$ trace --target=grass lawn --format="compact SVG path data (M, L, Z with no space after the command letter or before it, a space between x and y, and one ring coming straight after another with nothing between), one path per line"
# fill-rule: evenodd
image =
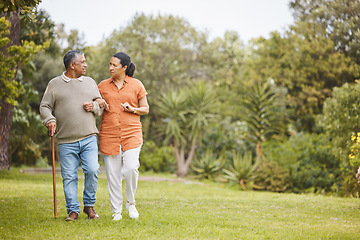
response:
M137 220L130 219L126 210L123 211L123 219L116 222L112 220L112 215L106 182L106 176L103 171L100 175L95 209L100 216L99 220L88 220L85 214L81 213L77 222L65 222L66 212L61 176L57 174L58 218L54 219L53 210L52 174L39 174L19 173L19 169L13 168L10 172L0 171L0 239L360 239L360 204L359 199L351 198L342 198L308 194L299 195L295 194L282 194L266 192L243 191L218 184L201 182L190 183L167 181L156 182L152 181L140 181L137 193L137 208L141 217ZM83 179L79 179L79 194L83 189Z

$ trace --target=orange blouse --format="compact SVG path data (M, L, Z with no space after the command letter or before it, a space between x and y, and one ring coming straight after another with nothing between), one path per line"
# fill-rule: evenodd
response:
M137 108L140 99L147 95L147 93L142 83L138 80L127 75L122 86L119 91L112 78L101 81L98 86L102 98L108 103L109 109L104 111L100 127L100 150L103 155L115 155L119 154L120 144L123 151L139 147L143 143L142 134L142 127L139 115L132 113L123 111L120 103L128 102L133 107Z

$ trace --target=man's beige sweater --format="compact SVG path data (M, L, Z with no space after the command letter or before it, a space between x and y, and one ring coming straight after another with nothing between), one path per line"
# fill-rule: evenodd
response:
M43 125L55 120L57 126L55 135L59 143L69 143L81 140L89 136L97 134L98 130L96 126L96 122L95 115L100 115L99 105L93 101L94 107L92 112L87 112L83 107L83 102L92 101L97 98L101 98L97 85L93 79L89 77L83 76L77 79L69 79L63 73L62 75L54 78L49 82L40 105L40 112Z

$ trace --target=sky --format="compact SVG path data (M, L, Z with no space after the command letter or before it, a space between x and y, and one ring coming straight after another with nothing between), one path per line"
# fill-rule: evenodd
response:
M271 31L276 31L283 32L289 25L293 24L293 18L289 6L290 0L184 0L180 1L168 0L85 0L42 0L38 7L49 13L52 20L57 24L63 23L65 26L65 30L68 34L72 29L77 29L84 38L85 45L95 45L109 36L115 30L126 27L133 18L136 13L144 13L147 15L171 15L180 17L189 22L191 26L201 31L208 31L210 40L216 37L223 37L226 30L236 31L239 35L241 40L246 44L251 38L263 37L268 38Z

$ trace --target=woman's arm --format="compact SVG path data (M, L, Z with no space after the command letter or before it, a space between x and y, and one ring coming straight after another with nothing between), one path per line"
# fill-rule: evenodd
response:
M124 111L132 113L139 115L147 115L149 112L149 107L146 96L142 97L144 98L139 99L139 106L136 108L132 107L126 102L123 104L121 104L123 108Z

